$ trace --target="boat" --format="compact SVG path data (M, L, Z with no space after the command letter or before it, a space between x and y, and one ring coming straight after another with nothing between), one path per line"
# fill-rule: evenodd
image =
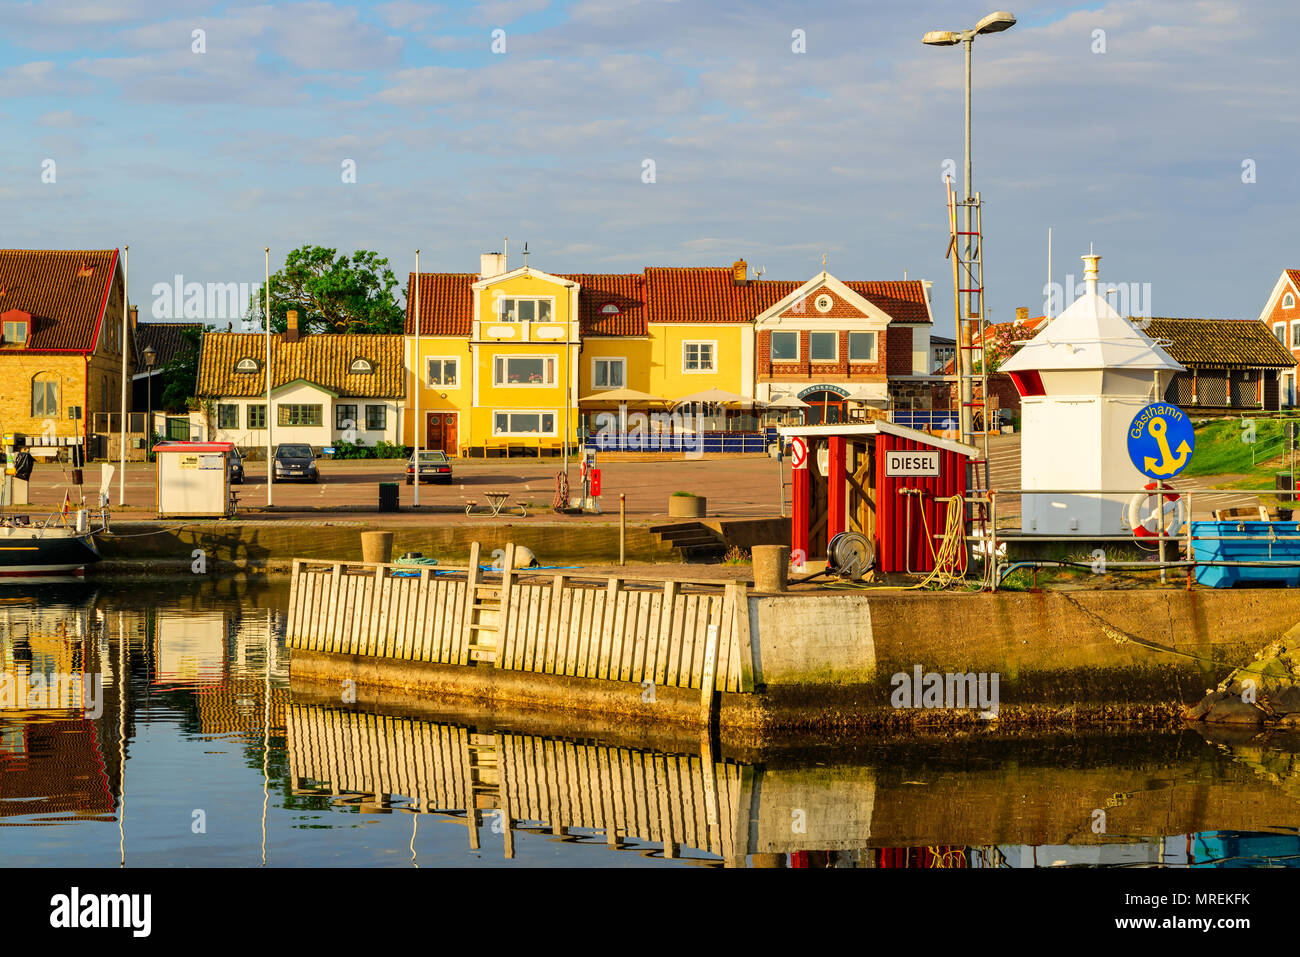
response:
M93 536L107 527L103 511L99 528L91 529L87 510L82 509L75 512L75 521L69 523L66 515L60 514L39 522L33 522L23 515L11 515L0 518L0 578L84 575L85 567L99 561L101 557Z

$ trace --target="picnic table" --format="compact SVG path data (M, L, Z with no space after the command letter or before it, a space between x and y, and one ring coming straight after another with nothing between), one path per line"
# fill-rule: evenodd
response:
M466 503L465 512L469 516L476 507L485 508L489 510L492 516L499 517L501 512L507 505L510 493L498 491L489 491L483 493L486 502L486 506L481 506L471 500ZM527 510L522 504L516 503L509 506L511 512L516 508L523 517L527 517Z

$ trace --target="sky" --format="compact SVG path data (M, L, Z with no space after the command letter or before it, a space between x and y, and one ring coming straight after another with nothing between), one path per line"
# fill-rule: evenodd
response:
M879 3L872 0L538 0L242 3L199 0L0 0L0 248L130 248L130 295L145 317L169 318L155 284L261 282L267 245L274 271L290 249L306 244L378 251L404 283L419 247L421 271L471 272L508 237L512 268L528 242L531 266L551 272L636 272L649 265L726 265L742 257L771 279L808 280L822 267L844 280L932 279L937 332L953 329L944 170L963 166L963 61L961 48L922 45L926 30L970 28L994 6L944 0ZM1133 314L1257 318L1282 268L1300 266L1292 241L1300 131L1292 49L1300 11L1291 0L1123 0L1089 5L1008 1L1017 26L974 42L973 186L983 197L987 307L993 321L1043 312L1051 227L1055 282L1082 284L1082 253L1100 252L1102 283L1129 291Z

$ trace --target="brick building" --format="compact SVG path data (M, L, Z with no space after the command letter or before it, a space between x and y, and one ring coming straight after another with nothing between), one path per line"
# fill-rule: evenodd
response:
M119 250L104 250L0 250L0 379L6 386L0 393L0 431L32 437L39 450L54 445L87 445L91 457L112 454L102 435L86 441L86 428L99 415L114 415L112 422L119 430L124 346L128 377L134 372L133 344L123 341L124 281ZM129 323L125 338L132 338Z

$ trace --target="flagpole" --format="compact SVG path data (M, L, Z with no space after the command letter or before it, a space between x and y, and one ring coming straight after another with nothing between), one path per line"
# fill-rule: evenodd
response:
M266 351L265 361L266 405L264 423L266 431L267 451L267 505L272 506L273 465L271 423L272 419L271 394L271 352L269 262L269 247L264 247L265 259L265 295L264 324Z
M420 333L421 329L419 251L418 247L415 251L415 298L414 303L415 325L415 406L413 478L414 485L413 500L413 507L420 507L419 495L421 475L420 461L422 420L420 399L424 381L420 348L421 342Z
M126 446L126 438L128 430L127 392L128 367L127 362L128 316L128 288L127 284L129 265L129 246L124 246L123 267L124 278L123 291L121 352L122 356L121 411L120 459L121 473L119 479L119 506L125 506Z

